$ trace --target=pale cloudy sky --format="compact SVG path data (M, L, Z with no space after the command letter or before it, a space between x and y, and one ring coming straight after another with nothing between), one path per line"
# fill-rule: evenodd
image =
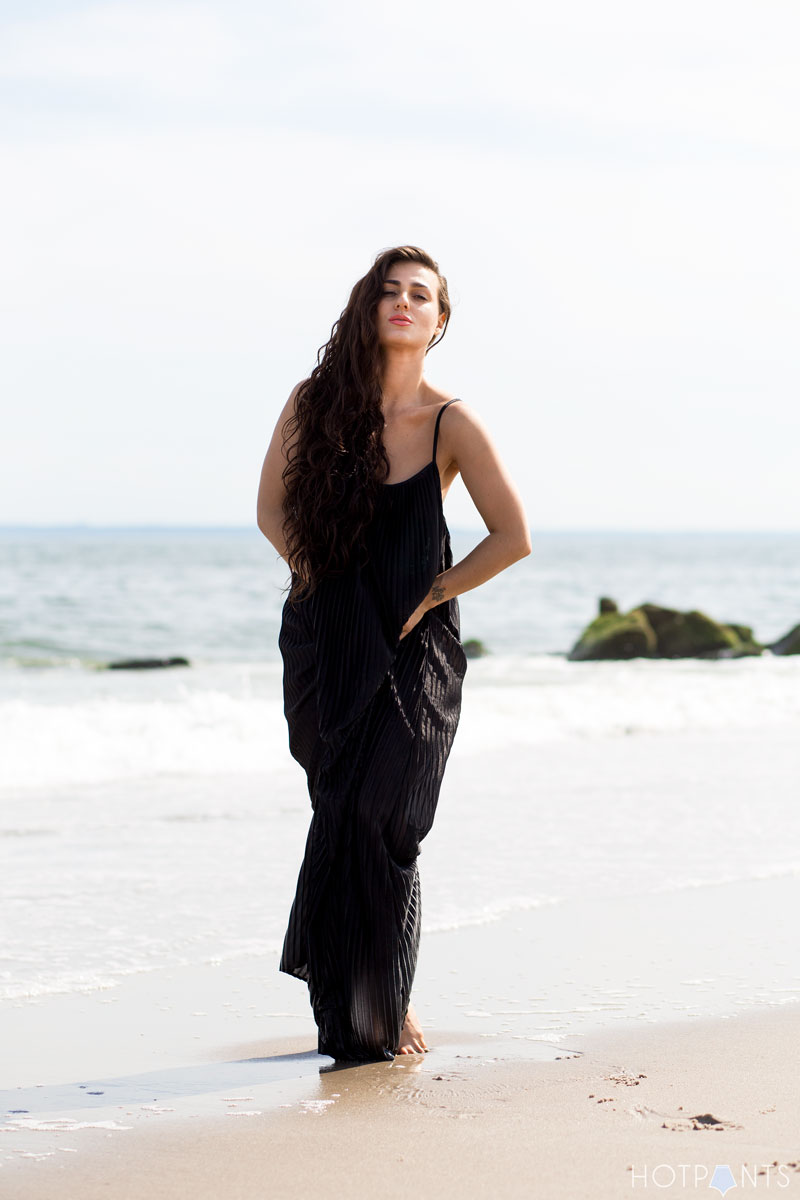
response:
M429 356L428 377L481 411L523 492L533 529L798 529L800 178L800 12L795 1L648 0L504 0L474 8L462 0L272 4L211 0L207 3L7 3L0 24L2 190L0 523L252 524L261 460L278 413L292 385L307 374L355 282L383 247L409 241L429 248L448 276L456 308L445 342ZM464 489L453 488L446 510L454 528L480 523Z

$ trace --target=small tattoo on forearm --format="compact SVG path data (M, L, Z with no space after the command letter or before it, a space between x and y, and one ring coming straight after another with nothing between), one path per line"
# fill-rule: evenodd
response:
M437 584L433 584L431 591L431 595L435 604L441 603L445 597L445 590L444 586Z

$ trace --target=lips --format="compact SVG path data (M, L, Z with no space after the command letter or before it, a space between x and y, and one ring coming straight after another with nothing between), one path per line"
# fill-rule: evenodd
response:
M391 323L402 325L409 325L413 322L409 318L401 317L393 317L389 319Z

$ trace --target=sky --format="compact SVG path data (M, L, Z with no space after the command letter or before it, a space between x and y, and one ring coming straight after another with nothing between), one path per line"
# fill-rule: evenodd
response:
M455 307L446 338L427 358L426 378L479 411L521 492L532 530L796 530L800 527L798 297L800 258L800 9L792 2L592 0L502 0L472 8L454 0L274 4L234 0L92 3L5 0L0 18L1 310L0 524L252 525L261 463L280 409L294 384L309 373L355 282L387 246L411 242L429 249L447 277ZM452 528L481 528L464 485L456 484L445 507Z

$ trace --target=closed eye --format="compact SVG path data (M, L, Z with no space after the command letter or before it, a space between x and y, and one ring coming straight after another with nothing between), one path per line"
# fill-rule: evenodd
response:
M422 301L426 301L429 299L426 295L417 293L418 294L414 294L413 298L418 299ZM383 296L389 296L394 295L397 293L390 289L383 291Z

